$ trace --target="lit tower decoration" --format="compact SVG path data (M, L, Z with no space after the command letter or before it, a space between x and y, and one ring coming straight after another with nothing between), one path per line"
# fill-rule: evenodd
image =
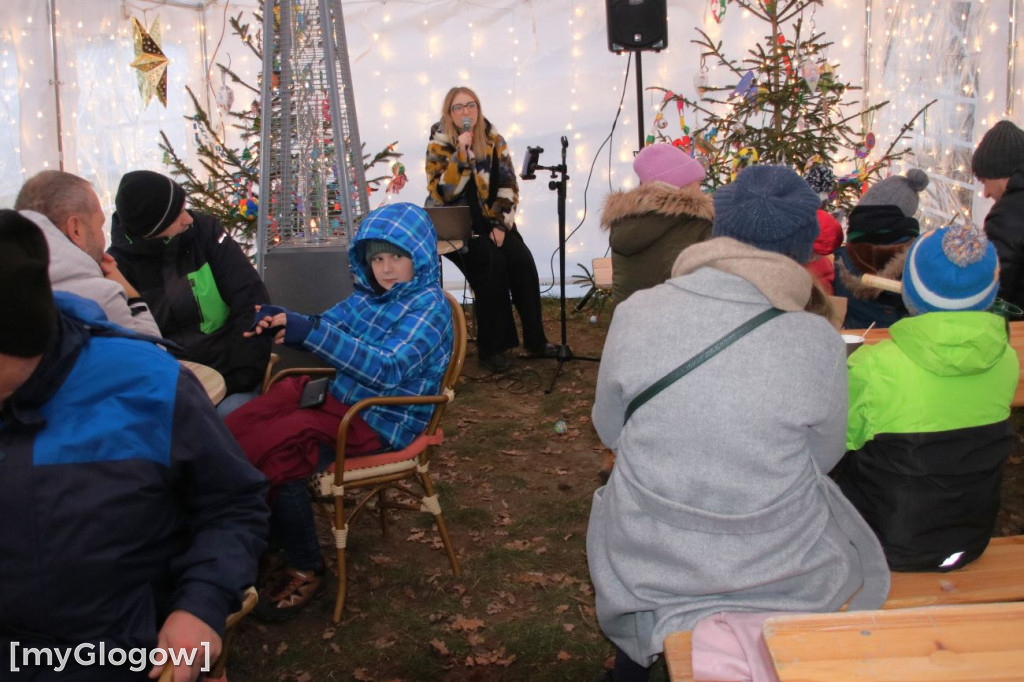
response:
M257 233L258 263L276 303L281 296L302 312L318 312L336 302L351 290L348 275L346 250L357 224L368 211L367 186L364 174L342 10L340 0L266 0L263 15L263 69L261 107L260 203ZM322 289L322 302L296 302L286 283L292 272L304 275L304 288ZM344 291L324 291L321 275L336 275ZM311 287L310 275L317 276L317 287Z

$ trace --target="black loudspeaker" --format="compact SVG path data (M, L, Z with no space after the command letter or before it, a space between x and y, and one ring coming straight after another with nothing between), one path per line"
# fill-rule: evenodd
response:
M667 47L667 13L666 0L606 0L608 39L609 50L618 53L624 51L659 51Z

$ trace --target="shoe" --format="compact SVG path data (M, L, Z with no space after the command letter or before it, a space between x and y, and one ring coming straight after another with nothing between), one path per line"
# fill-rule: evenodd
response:
M324 590L323 571L302 571L289 567L280 572L279 581L262 591L254 613L256 618L265 622L280 622L293 618L316 597Z
M494 373L500 374L508 371L512 368L512 364L505 352L486 355L481 354L479 357L479 364Z
M538 348L528 348L526 354L526 358L558 358L559 346L550 343L546 343Z

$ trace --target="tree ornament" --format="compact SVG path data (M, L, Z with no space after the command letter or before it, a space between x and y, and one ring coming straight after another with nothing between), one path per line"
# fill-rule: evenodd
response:
M132 16L135 58L130 65L135 70L144 107L148 106L154 94L166 109L167 103L167 69L169 61L160 48L161 36L159 17L155 18L148 31L140 23L137 18Z
M708 88L708 75L706 66L702 62L701 69L694 77L693 81L698 100L703 99L704 96Z
M223 82L218 89L216 95L217 104L225 111L230 110L234 100L234 93L232 89Z
M802 62L800 66L800 74L806 83L809 90L813 92L817 89L821 76L821 72L818 66L814 61L807 59Z
M747 146L740 149L733 158L731 180L735 180L740 171L745 168L758 162L759 158L758 152L753 147Z
M754 96L756 96L757 87L754 76L754 72L752 70L748 70L741 78L739 82L730 94L730 98L738 96L742 96L749 97L752 90L754 92Z
M710 0L712 15L716 22L716 23L720 23L725 14L727 5L727 0Z

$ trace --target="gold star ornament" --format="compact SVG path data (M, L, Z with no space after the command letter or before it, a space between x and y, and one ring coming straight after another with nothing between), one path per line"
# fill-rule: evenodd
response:
M130 66L137 70L138 84L144 107L148 106L154 93L166 109L167 103L167 69L169 61L160 48L161 37L159 17L155 18L148 31L140 23L136 17L132 17L135 59Z

